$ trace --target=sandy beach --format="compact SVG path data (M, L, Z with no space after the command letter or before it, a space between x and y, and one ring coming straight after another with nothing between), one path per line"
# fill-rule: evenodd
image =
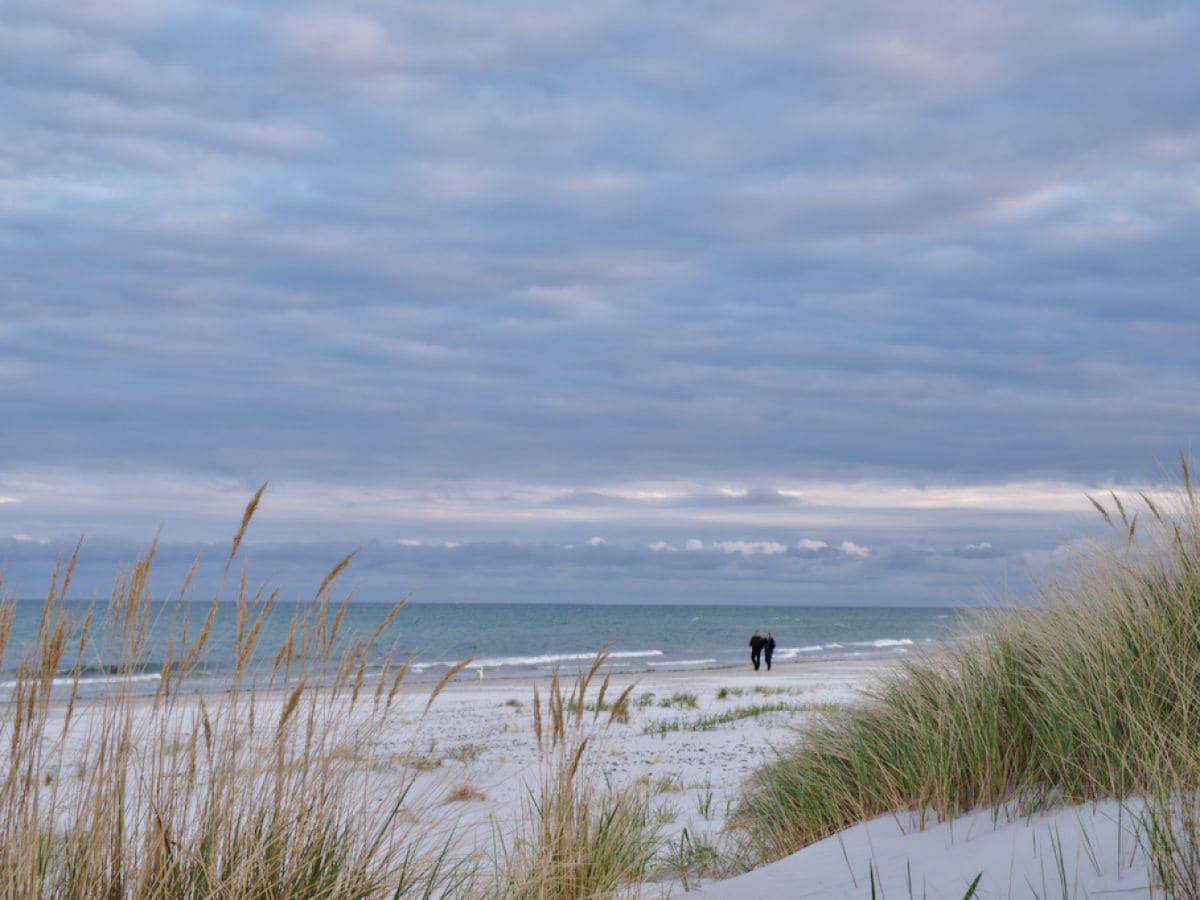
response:
M1009 898L1114 896L1149 897L1149 872L1136 819L1140 806L1107 802L1032 814L1016 810L979 809L950 822L920 821L906 813L881 818L850 829L764 867L725 880L689 879L686 885L671 877L642 887L642 896L693 896L719 900L864 897L875 895L961 899L979 875L976 896ZM607 727L601 765L615 783L647 778L657 791L656 803L665 813L663 834L669 844L684 834L719 847L730 838L723 830L743 780L774 748L796 740L795 729L826 708L860 701L873 682L896 663L873 659L778 667L771 672L742 669L647 673L614 678L614 688L635 682L631 720ZM448 758L472 756L471 762L445 762L422 782L431 799L466 778L487 798L461 804L459 826L483 825L519 806L525 780L534 776L537 755L528 713L534 683L527 680L487 681L450 683L420 724ZM789 711L768 712L700 729L687 726L736 709L776 703L791 706ZM661 703L681 693L695 696L695 707ZM673 730L655 734L654 728L665 724ZM653 697L639 708L638 698Z
M1147 896L1147 868L1131 810L1109 803L1036 815L980 810L947 823L918 822L907 812L859 825L769 865L723 880L680 876L664 867L656 878L629 893L641 897L767 898L885 896L963 897L978 874L977 897L1089 896L1100 891L1122 896ZM607 696L610 700L631 684L628 721L607 722L608 713L586 709L583 721L595 732L588 761L615 785L641 783L649 787L667 855L690 844L728 851L734 838L725 828L744 778L777 748L796 740L796 728L834 707L857 702L894 661L864 660L778 666L771 672L740 669L657 672L612 676ZM478 677L469 669L447 684L427 710L430 684L405 684L400 701L372 745L344 749L361 771L363 807L386 808L405 779L414 779L403 806L406 824L432 846L453 835L458 854L486 856L495 849L497 835L511 835L539 778L539 755L532 717L535 687L544 700L549 679ZM77 713L61 757L63 766L86 766L93 704L85 702ZM285 699L281 692L255 695L256 715L271 718ZM175 713L185 717L198 708L198 694ZM219 693L205 702L218 709ZM138 714L150 715L148 698ZM348 735L356 716L345 717Z
M833 706L856 702L870 682L894 663L882 659L776 666L772 672L741 669L654 672L613 676L607 694L610 701L632 683L629 721L608 721L607 712L584 714L597 728L591 760L614 785L639 782L649 785L667 843L678 842L686 828L689 839L721 846L727 838L722 832L744 779L774 748L794 740L794 729ZM414 786L412 806L432 811L428 817L444 828L451 819L459 836L483 849L493 840L491 823L516 816L538 775L539 756L531 716L535 685L544 698L548 685L547 679L481 679L467 672L444 688L427 712L421 708L429 686L409 685L410 709L400 716L380 751L414 759L427 766ZM446 803L446 798L466 785L478 793L469 801ZM649 894L680 893L681 885L666 883Z

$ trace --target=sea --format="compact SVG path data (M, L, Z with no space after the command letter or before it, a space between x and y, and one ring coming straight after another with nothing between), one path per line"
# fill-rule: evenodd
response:
M603 647L608 654L603 669L618 672L721 669L750 666L748 642L753 631L772 632L777 642L773 664L786 667L815 661L899 657L932 650L966 637L971 629L961 610L943 607L826 607L738 605L594 605L559 603L409 603L381 633L369 660L371 670L380 671L389 652L397 660L409 660L408 680L437 681L454 665L470 660L458 677L547 677L557 668L566 675L588 666ZM150 603L146 647L135 667L105 656L108 640L100 625L94 623L81 656L77 655L84 605L65 603L64 610L77 618L67 654L54 682L62 690L72 685L78 663L80 694L93 696L117 686L152 693L163 675L168 644L181 638L180 611L176 603ZM187 685L203 691L229 687L235 663L236 603L220 603L206 653ZM277 603L266 616L248 667L252 681L265 684L294 620L309 608ZM0 661L0 700L12 692L22 653L34 646L42 613L42 602L17 601L12 630ZM369 603L348 603L334 643L334 655L374 632L391 608ZM208 607L198 602L190 612L192 636Z

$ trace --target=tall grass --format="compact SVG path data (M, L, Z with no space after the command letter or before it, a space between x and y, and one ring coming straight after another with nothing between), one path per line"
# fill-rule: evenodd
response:
M1147 797L1154 853L1162 880L1181 896L1196 896L1200 882L1200 710L1200 507L1184 461L1182 486L1168 502L1149 497L1089 499L1112 528L1116 539L1082 554L1072 575L1041 589L1032 607L993 610L982 614L983 637L961 643L942 657L913 660L877 688L871 701L830 716L752 777L735 815L763 858L782 856L852 824L896 810L931 811L943 820L975 807L1013 805L1023 810L1106 797L1122 799L1136 792Z
M236 582L236 660L227 694L199 696L184 686L204 661L223 588L205 605L190 601L194 569L181 589L168 645L157 690L151 698L139 694L132 679L144 671L151 612L149 581L156 550L152 547L113 587L109 601L80 608L67 602L77 553L53 572L36 640L19 652L11 695L0 710L0 897L298 897L398 896L462 883L435 852L426 853L400 828L397 815L410 782L402 777L381 809L363 802L363 776L347 759L346 744L366 744L384 728L406 668L387 654L382 676L366 677L379 638L404 601L394 606L377 629L336 656L333 649L349 597L333 603L332 588L349 557L330 570L310 604L299 608L266 681L280 690L264 696L250 682L250 665L263 622L279 592L249 585L244 573ZM108 691L85 704L78 701L85 661L99 659L116 669ZM16 602L7 596L0 604L0 657L11 639ZM262 490L249 504L224 564L227 578ZM56 682L67 671L66 696L51 695Z
M581 899L610 895L642 880L659 843L646 791L604 783L592 755L608 722L628 717L629 688L612 698L607 677L595 689L605 650L572 682L553 677L544 699L535 687L534 728L541 757L539 778L512 830L497 825L495 859L485 859L436 835L443 832L423 819L419 831L405 803L419 775L419 765L379 772L369 764L372 748L391 735L407 664L378 645L406 601L395 604L371 633L339 640L351 593L335 601L334 589L352 554L328 571L310 603L298 606L289 630L274 652L257 645L279 592L235 573L234 564L263 492L249 502L226 556L222 584L207 603L192 598L198 559L178 593L166 647L150 647L154 610L150 589L155 547L118 578L107 601L81 605L69 601L79 547L54 569L33 643L9 648L17 602L0 594L0 660L11 649L17 656L11 694L0 705L0 898L312 898L436 896ZM213 643L218 608L228 594L236 605L233 665L226 692L199 694L191 689ZM85 675L99 663L112 678L100 696L81 698ZM164 660L155 692L148 696L134 679L145 677L148 657ZM426 712L442 690L471 660L452 665L429 692ZM460 785L452 800L480 797L471 785Z
M568 689L555 671L544 700L535 685L532 717L535 734L543 759L541 784L529 793L523 824L509 840L498 834L503 874L488 896L564 900L611 896L620 889L644 880L660 844L647 790L641 785L614 786L600 779L590 751L599 749L604 725L619 721L634 685L630 685L610 704L605 702L610 680L605 676L592 703L586 697L607 654L601 650L589 670L581 671ZM602 723L600 717L607 708L608 714Z

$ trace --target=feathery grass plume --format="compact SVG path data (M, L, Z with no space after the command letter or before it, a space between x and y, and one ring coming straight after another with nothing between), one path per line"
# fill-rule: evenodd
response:
M16 612L16 603L12 598L0 593L0 661L3 660L11 634ZM2 581L0 581L0 587L2 587Z
M1187 460L1181 449L1179 452L1182 478L1189 504L1194 507L1196 503L1191 481L1189 468Z
M1164 518L1150 497L1143 492L1139 492L1139 496L1147 508L1151 513L1157 522L1162 523Z
M301 695L307 686L302 679L289 694L280 715L276 729L276 741L282 740L285 735L285 727L288 721L294 712Z
M183 681L194 669L206 648L220 603L220 594L216 593L209 605L208 609L200 630L189 646L177 671L173 690L178 692Z
M529 791L524 818L511 842L498 832L496 839L502 870L498 884L483 893L487 897L576 900L580 898L608 896L643 881L661 841L649 805L649 794L644 785L614 786L603 779L593 757L601 749L604 730L593 717L586 721L581 714L588 702L587 691L606 655L602 651L589 669L580 669L569 690L554 671L545 699L535 683L531 722L542 758L539 784ZM627 699L632 685L620 695Z
M1124 525L1128 528L1128 518L1124 507L1115 491L1110 490L1109 493L1118 511Z
M368 646L374 646L402 609L406 606L413 595L410 592L393 605L372 633L368 642Z
M632 682L624 689L613 704L610 711L609 720L610 725L616 722L628 722L629 714L628 700L636 685Z
M1103 519L1110 527L1115 527L1113 522L1108 512L1103 505L1099 503L1096 499L1089 494L1085 494L1085 496Z
M412 594L410 593L394 604L370 636L366 644L366 650L374 648L385 631L407 603ZM391 668L396 649L394 644L392 650L387 654L378 677L373 699L374 704L377 708L384 695L384 688L387 683L387 677ZM400 673L400 678L407 671L408 661L406 661ZM389 694L385 706L390 706L392 694ZM364 650L363 661L364 668L368 660Z
M437 697L453 677L473 661L473 657L462 660L449 667L439 680L429 697L424 710L426 714Z
M611 676L611 671L606 673L599 689L595 703L595 711L593 717L593 722L597 719L604 707L604 702Z
M941 821L980 806L1030 811L1058 804L1141 795L1157 814L1155 847L1165 873L1200 860L1200 827L1190 831L1183 799L1200 791L1200 610L1200 511L1191 501L1185 487L1167 507L1145 502L1151 514L1141 519L1124 511L1130 539L1085 551L1074 574L1039 588L1036 606L987 610L977 617L978 637L960 642L940 656L906 661L876 687L870 701L829 716L804 732L801 741L752 774L733 819L764 859L780 856L858 822L897 810L931 811ZM1089 498L1111 525L1102 505Z
M66 604L78 552L56 564L35 633L18 658L6 715L0 718L0 896L313 897L435 895L470 883L447 846L427 854L397 814L408 785L387 775L396 802L377 811L362 804L363 791L384 789L362 756L339 754L339 746L371 747L391 720L387 713L408 664L393 671L386 706L359 704L365 656L388 623L333 658L328 608L329 582L323 583L307 614L294 616L267 683L283 680L287 693L263 695L249 678L271 654L256 650L279 590L250 588L245 568L237 587L233 690L213 695L192 694L188 677L205 663L223 597L219 588L194 634L188 595L199 561L189 571L164 642L152 651L163 655L160 677L152 693L138 694L156 619L150 589L155 544L125 573L117 573L107 604L90 603L82 613ZM99 695L76 708L82 672L93 664L113 674ZM0 598L0 650L6 649L12 633L15 604ZM222 585L260 497L261 488L244 515L222 577ZM340 675L320 690L311 687L316 674L331 669ZM72 674L69 685L55 684L64 669ZM65 708L51 702L65 692Z
M259 504L269 482L264 482L255 493L244 509L242 520L232 540L230 550L225 563L225 571L227 572L235 557L251 521L257 510Z
M409 668L411 662L411 658L406 660L397 670L393 678L392 684L388 692L384 706L385 709L390 709Z

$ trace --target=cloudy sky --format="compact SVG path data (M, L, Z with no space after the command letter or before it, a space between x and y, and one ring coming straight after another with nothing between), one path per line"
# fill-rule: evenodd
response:
M347 551L362 547L350 577L364 599L559 600L846 603L970 603L1016 591L1096 526L1083 493L1161 485L1200 434L1200 10L1190 0L1129 2L659 2L226 3L220 0L6 0L0 22L0 548L9 594L42 594L54 556L87 535L76 591L106 593L115 573L158 534L163 591L201 547L218 559L254 489L271 481L250 537L250 572L302 595Z

